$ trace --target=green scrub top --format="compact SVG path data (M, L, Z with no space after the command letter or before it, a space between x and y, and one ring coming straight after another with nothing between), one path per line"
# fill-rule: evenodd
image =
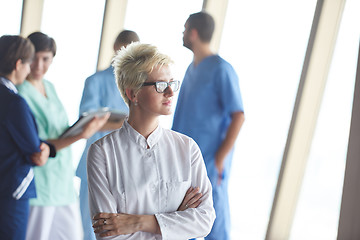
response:
M37 198L30 200L30 205L37 206L59 206L68 205L74 203L76 198L73 179L75 174L71 154L71 148L67 147L58 151L55 158L50 158L44 166L38 167L34 167L35 181L36 190L37 194ZM17 86L20 95L25 98L35 117L38 128L39 137L44 140L51 139L57 139L68 127L68 120L66 112L57 95L54 86L48 80L43 80L44 85L47 97L43 96L29 81L24 81L24 83Z

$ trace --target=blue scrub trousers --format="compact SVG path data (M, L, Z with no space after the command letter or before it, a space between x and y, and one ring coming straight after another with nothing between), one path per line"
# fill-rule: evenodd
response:
M84 232L84 240L96 240L96 239L93 227L92 229L92 224L89 207L88 194L88 182L82 179L81 181L80 190L80 207L82 222L82 224Z
M207 240L230 240L230 231L231 223L229 203L228 190L228 185L231 163L233 152L230 152L225 161L224 165L224 169L223 178L220 185L217 184L218 176L218 172L215 165L215 160L210 161L206 162L206 166L209 178L212 185L213 191L212 189L213 197L213 203L216 215L216 218L211 231L207 237L204 238Z
M0 236L1 240L25 240L27 226L29 213L29 200L28 198L16 200L16 199L9 197L0 197L0 211L1 215L0 220Z
M216 218L213 226L211 231L208 236L203 239L208 240L230 240L230 217L228 197L227 187L228 183L227 179L223 179L223 182L219 185L213 187L213 196L214 206L216 214ZM190 240L195 240L194 238Z

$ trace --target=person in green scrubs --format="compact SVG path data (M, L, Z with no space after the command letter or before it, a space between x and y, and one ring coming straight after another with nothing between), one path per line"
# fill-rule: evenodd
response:
M43 166L34 169L37 198L30 200L30 211L26 240L71 239L80 239L82 234L80 226L80 214L77 201L78 201L73 182L75 174L70 146L73 143L81 139L86 139L90 137L102 127L106 122L109 116L107 115L101 118L94 118L87 124L79 134L65 138L58 138L69 126L66 112L61 102L58 97L53 84L43 78L52 62L53 58L56 54L56 45L54 39L40 32L36 32L29 35L28 37L35 47L35 57L31 65L31 72L24 83L17 86L19 93L27 102L35 117L38 127L39 135L41 139L45 139L54 145L57 151L56 157L51 159Z

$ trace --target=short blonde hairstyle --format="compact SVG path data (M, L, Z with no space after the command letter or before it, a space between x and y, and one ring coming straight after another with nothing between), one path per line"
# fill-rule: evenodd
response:
M158 66L169 65L173 63L170 57L164 54L160 53L157 47L152 45L138 42L134 42L124 47L123 47L118 51L113 59L112 65L114 68L114 72L117 84L121 94L125 102L130 106L130 101L126 95L125 89L133 89L136 93L141 88L143 83L147 80L149 74L153 71L154 67Z

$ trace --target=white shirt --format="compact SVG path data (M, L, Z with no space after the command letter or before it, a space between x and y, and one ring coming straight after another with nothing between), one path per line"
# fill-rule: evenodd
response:
M17 89L13 83L9 80L3 77L0 77L0 84L4 85L5 86L9 89L16 93L18 93Z
M136 214L154 214L160 226L161 235L157 235L140 231L130 235L121 235L114 237L108 237L103 239L134 239L138 240L161 239L186 239L206 236L211 230L215 217L212 198L212 188L205 167L202 155L198 146L191 138L176 132L159 127L146 139L134 129L125 121L123 127L113 132L92 144L89 150L87 163L89 194L89 201L91 216L101 212ZM190 186L199 187L202 194L202 203L196 208L190 208L183 211L177 211L186 193Z

